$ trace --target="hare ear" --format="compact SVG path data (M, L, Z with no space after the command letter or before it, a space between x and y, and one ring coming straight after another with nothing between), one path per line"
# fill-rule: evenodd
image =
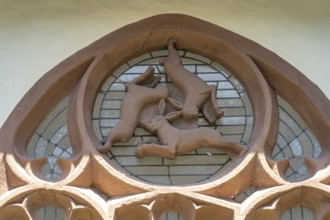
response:
M180 117L182 113L181 111L173 111L175 112L171 112L164 116L165 119L169 121L172 121Z
M168 100L172 105L175 109L180 110L184 109L183 108L183 104L179 101L175 99L171 98L168 98Z
M162 117L165 113L165 107L166 105L165 100L166 99L162 98L159 103L159 112L161 116L162 114Z

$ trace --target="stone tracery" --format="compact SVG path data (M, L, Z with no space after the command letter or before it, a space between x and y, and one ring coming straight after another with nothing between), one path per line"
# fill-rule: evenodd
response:
M327 154L330 141L327 135L330 127L329 102L323 94L310 82L300 75L299 81L296 77L299 72L278 57L255 43L208 23L183 15L159 15L125 27L107 36L69 58L45 75L32 89L17 107L0 132L1 156L1 171L6 174L1 181L1 208L9 219L15 211L21 218L30 219L41 205L35 197L38 191L49 195L62 189L60 199L49 201L52 205L66 208L71 207L74 211L66 212L66 218L76 219L71 216L89 213L92 219L126 219L126 213L140 215L150 219L157 218L165 211L170 210L175 211L187 219L203 219L222 214L223 219L262 219L266 216L272 219L278 219L278 213L283 213L286 209L301 205L307 205L317 217L326 218L328 213L310 203L308 192L315 192L314 200L323 207L328 206L324 198L328 198L328 161ZM114 76L116 70L125 62L144 53L166 48L167 40L172 38L179 39L176 47L196 53L220 63L232 72L244 86L251 100L255 117L251 140L247 144L249 152L221 172L204 182L170 188L166 186L153 184L132 178L120 171L112 161L96 150L107 151L112 144L113 139L109 138L108 145L103 146L93 129L92 108L98 90L108 77ZM279 121L277 104L275 93L291 104L316 136L323 154L307 161L306 165L309 171L304 182L291 183L281 177L288 166L287 160L275 161L271 157L275 144ZM26 151L27 144L37 127L56 104L67 95L71 96L68 102L67 131L72 147L72 156L57 161L63 172L58 179L53 182L43 180L40 170L46 158L32 158ZM149 90L159 90L160 94L155 101L157 107L160 98L167 98L171 92L157 85L160 79L150 69L128 85L128 89L141 86ZM203 96L195 106L201 109L209 122L222 115L217 109L211 96ZM251 196L239 203L235 202L235 198L252 186L255 190ZM190 104L185 111L186 120L197 117ZM132 136L132 130L118 137L116 141ZM186 104L186 99L182 104L172 100L174 109ZM173 201L180 203L184 208L170 206ZM210 97L210 102L202 107L206 97ZM214 109L210 114L206 113L209 108ZM141 121L143 125L148 126L146 121ZM29 201L35 205L29 207ZM293 95L296 91L300 96ZM133 121L134 126L139 122Z

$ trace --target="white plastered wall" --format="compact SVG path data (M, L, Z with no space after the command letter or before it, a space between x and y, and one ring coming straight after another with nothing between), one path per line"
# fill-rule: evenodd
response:
M330 1L326 0L313 1L309 0L281 0L277 1L265 0L160 0L147 0L93 0L58 0L54 1L36 0L0 0L0 125L1 126L22 97L43 74L70 55L105 35L129 23L160 13L181 13L191 15L216 24L246 37L257 42L276 53L297 68L316 84L320 87L325 94L330 97L330 30Z

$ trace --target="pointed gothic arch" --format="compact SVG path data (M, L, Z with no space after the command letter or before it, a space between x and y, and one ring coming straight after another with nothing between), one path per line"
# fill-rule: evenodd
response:
M325 201L329 199L329 157L330 103L323 93L300 72L275 54L252 41L215 25L189 16L177 14L164 14L148 18L126 26L105 36L66 59L43 76L22 99L3 126L0 134L1 156L1 172L5 174L1 181L1 210L8 219L14 214L24 219L34 218L38 208L49 205L65 209L65 218L76 219L83 215L93 219L125 219L133 213L141 218L150 219L160 217L163 212L173 211L181 215L186 219L208 219L221 215L223 219L262 219L266 218L277 219L285 210L298 206L303 206L311 210L315 216L328 216ZM224 169L213 173L210 177L201 181L179 184L144 181L133 173L124 172L118 163L96 150L103 144L95 129L93 118L99 91L106 85L113 83L109 78L117 78L127 70L137 64L141 64L141 59L147 63L166 51L168 40L172 38L177 39L177 49L183 51L180 56L197 70L198 65L209 65L220 73L235 76L249 98L253 115L253 128L247 144L248 151ZM288 158L275 158L278 153L273 151L278 144L278 152L285 154L285 150L290 149L292 158L303 158L305 170L304 181L295 180L295 184L287 175L288 169L294 165ZM311 155L304 156L301 142L304 137L310 141L306 149L312 149ZM281 135L287 143L282 146L279 142L279 130L282 128L291 132L289 136ZM53 148L50 158L47 152L49 143ZM45 201L39 197L42 193L50 200ZM28 147L30 142L36 142L31 151ZM293 132L296 127L300 127L301 133ZM56 127L51 132L46 129L52 126ZM36 146L43 151L36 154ZM50 178L44 175L46 169ZM48 138L39 138L49 134ZM176 202L181 206L172 206ZM111 90L103 91L111 94ZM301 172L293 170L293 174ZM191 60L199 61L193 64ZM110 105L116 105L113 101Z

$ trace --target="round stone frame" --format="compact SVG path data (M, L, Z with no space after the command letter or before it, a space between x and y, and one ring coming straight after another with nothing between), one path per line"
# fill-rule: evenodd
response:
M328 216L327 212L316 207L308 193L300 193L304 190L319 194L317 205L323 205L324 198L330 199L328 185L330 181L329 171L330 123L330 102L323 93L301 73L274 53L247 39L215 25L186 15L174 14L164 14L148 18L126 26L102 38L66 59L43 76L23 98L5 123L0 132L1 156L1 173L4 174L1 180L1 194L0 208L10 215L11 211L34 214L35 210L30 211L22 195L36 189L48 190L50 194L65 188L61 196L83 203L85 208L77 209L76 213L92 211L94 218L107 219L126 219L133 213L143 219L158 218L164 211L173 210L187 219L211 219L213 215L221 214L229 219L262 219L266 217L273 219L288 208L304 204L313 211L315 216ZM216 176L211 181L192 185L169 187L149 184L133 179L118 171L105 156L99 153L94 147L101 145L94 132L91 118L93 105L98 89L111 74L125 62L147 52L165 49L169 38L179 39L176 47L201 55L221 64L236 76L245 87L252 103L254 114L254 128L247 153L230 168ZM305 182L289 183L282 178L286 161L275 162L270 157L275 144L278 127L278 111L275 94L279 95L294 107L316 136L322 148L322 154L318 159L306 161L310 172L309 178ZM26 146L37 127L57 103L69 94L68 131L74 154L71 158L58 160L63 171L62 178L56 182L48 182L42 179L39 168L46 158L31 158L27 156ZM259 190L241 204L230 200L243 191L252 186ZM174 202L179 202L181 207L173 206ZM10 208L14 202L20 205Z

